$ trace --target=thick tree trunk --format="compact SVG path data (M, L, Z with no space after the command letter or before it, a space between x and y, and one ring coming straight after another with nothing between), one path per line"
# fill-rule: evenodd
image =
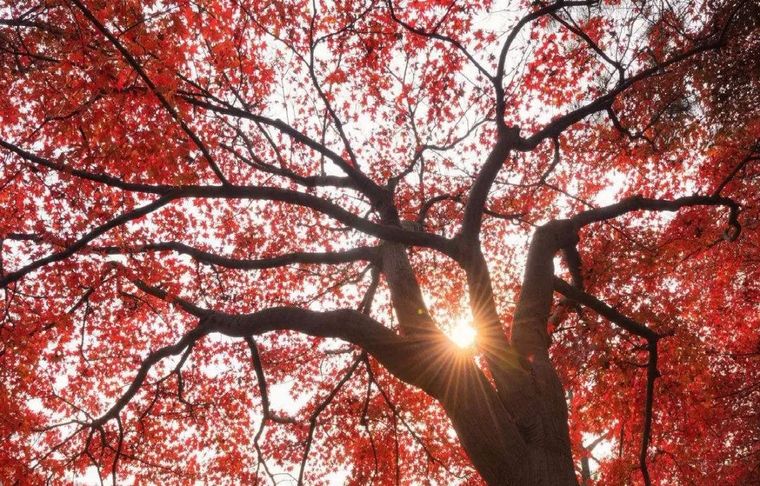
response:
M439 397L449 415L463 445L484 480L491 485L530 486L548 486L577 485L569 438L567 406L563 387L549 357L547 325L551 309L554 276L553 259L558 250L575 243L575 231L568 221L555 221L537 230L530 247L523 286L515 314L511 338L505 350L500 338L492 353L486 343L486 358L497 388L482 382L482 374L458 374L457 378L463 382L455 391L467 399L453 400ZM486 268L474 259L470 263L471 289L478 296L489 294L481 288L488 282ZM479 302L476 306L480 315L475 319L495 319L495 306ZM502 439L491 438L497 435Z
M414 383L439 400L449 417L463 447L480 475L491 486L554 486L577 485L570 447L564 390L549 358L547 328L553 294L553 257L559 249L573 243L574 232L568 222L552 222L536 231L531 244L523 287L515 315L511 339L507 339L497 312L487 266L476 241L463 248L461 262L467 273L471 304L479 335L478 345L485 358L492 382L475 364L472 358L458 349L441 333L428 312L404 245L385 242L382 247L380 267L386 279L402 333L407 339L419 342L422 352L415 366Z
M528 388L532 399L524 402L534 404L533 410L520 410L524 414L534 413L533 427L529 429L523 427L479 371L461 367L461 371L454 373L449 395L440 399L451 420L463 447L481 476L489 485L510 486L557 486L577 484L570 448L567 425L567 412L561 387L552 368L534 366L534 378L521 384Z

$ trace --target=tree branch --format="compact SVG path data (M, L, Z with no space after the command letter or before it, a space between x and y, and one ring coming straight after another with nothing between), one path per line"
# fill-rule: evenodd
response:
M389 8L390 15L392 19L406 30L414 34L424 37L439 40L450 44L462 53L473 65L476 69L488 79L493 81L494 77L476 60L463 44L455 39L438 33L434 31L430 32L413 26L399 18L394 9L392 0L387 0L387 4Z
M201 152L214 173L222 183L224 185L228 185L229 183L212 157L208 149L199 137L187 124L173 105L167 99L150 78L142 67L126 48L93 14L80 0L70 0L83 14L112 44L122 55L129 65L133 68L166 110Z
M235 150L234 147L224 144L219 145L224 149L251 167L267 173L284 177L293 181L301 185L309 188L321 186L327 186L352 189L358 189L352 178L330 175L303 176L285 167L279 167L266 162L252 152L247 141L246 146L250 157L246 157Z
M346 384L353 375L359 364L363 361L363 357L360 353L355 359L343 376L323 400L319 404L312 414L309 421L309 428L302 458L299 471L298 480L298 486L303 485L303 479L310 449L314 433L316 429L318 417L333 400L342 387Z
M706 51L720 48L724 44L723 33L715 41L702 44L672 57L649 68L643 70L620 83L610 91L579 108L559 117L527 138L520 138L519 150L528 151L536 147L539 143L547 138L553 138L558 136L567 128L594 113L606 110L611 106L617 96L638 82L662 72L665 68L681 62Z
M337 338L360 347L372 355L388 370L402 380L419 387L434 396L442 393L443 385L441 371L430 365L442 357L429 351L436 346L428 339L400 336L362 312L348 309L342 309L322 312L287 306L270 308L249 314L234 315L203 309L181 298L172 297L174 303L200 319L199 327L206 334L215 332L232 337L245 337L280 330L290 330L316 337ZM167 291L135 280L139 289L148 294L163 300L169 298Z
M217 113L251 120L276 129L296 141L316 151L331 160L356 182L357 187L376 204L386 203L387 197L386 191L332 150L279 119L272 119L225 103L221 105L186 95L181 95L182 99L194 106Z
M640 467L643 477L646 486L651 486L651 481L647 465L647 456L652 430L655 381L660 375L657 368L658 352L657 345L659 339L649 339L647 348L649 355L647 367L647 379L643 429L641 447L639 458Z
M506 67L506 62L507 56L512 44L523 27L535 20L539 18L553 13L565 7L594 5L598 0L585 0L581 1L563 0L547 5L527 14L519 20L517 24L513 27L503 45L499 55L496 73L491 79L494 84L496 92L496 122L500 132L508 129L504 123L504 116L506 108L506 102L503 84L503 79Z
M626 331L649 340L658 340L661 336L647 327L624 315L615 309L609 306L595 297L571 285L558 277L554 277L554 289L562 295L591 309Z
M20 279L24 276L48 264L64 260L83 248L89 243L112 229L153 212L164 206L176 198L175 193L170 193L148 204L131 211L124 213L93 229L64 249L40 259L32 262L13 272L11 272L0 278L0 288L5 288L10 284Z
M604 221L615 218L630 212L642 210L661 211L676 211L684 207L704 205L711 206L724 206L730 209L728 222L733 231L726 235L728 239L735 240L741 232L741 227L738 221L739 205L733 199L720 196L712 196L695 195L682 197L672 200L647 198L640 196L634 196L626 198L617 203L599 208L590 209L577 214L570 219L577 228L593 223Z
M62 164L39 156L25 150L16 145L4 140L0 139L0 146L12 152L31 163L51 169L64 174L69 174L81 179L87 180L127 191L161 195L165 195L175 189L175 187L166 185L155 185L127 182L112 176L106 174L94 173L68 167Z
M716 188L712 194L713 197L718 197L720 194L736 175L751 161L760 161L760 141L756 141L755 145L751 148L749 152L720 183Z
M246 270L254 270L280 267L292 264L332 264L349 263L357 261L374 261L378 256L378 247L359 247L344 251L328 252L295 252L268 258L254 259L239 259L226 257L192 247L180 242L170 241L172 242L160 242L124 248L115 246L93 248L93 251L106 254L131 254L148 252L173 251L188 255L199 262L233 269Z
M203 327L196 327L185 335L173 345L166 346L150 353L142 362L135 377L126 391L112 406L108 411L91 422L91 426L95 428L101 427L110 420L117 417L123 408L130 402L142 385L152 367L161 360L169 356L178 355L191 346L202 337L209 333Z
M504 163L509 153L519 136L516 130L509 130L506 135L500 135L470 190L464 212L462 226L456 238L464 248L474 248L479 240L479 233L481 228L483 213L490 190L497 175Z
M149 204L114 218L90 231L64 250L35 261L16 271L8 274L0 280L0 288L4 288L9 284L18 280L27 274L47 264L63 260L71 256L95 239L112 229L157 210L172 201L185 198L234 199L270 200L303 206L330 216L350 227L384 240L394 241L408 245L423 246L437 249L447 255L454 255L455 251L451 240L434 234L417 231L408 231L396 226L378 224L356 215L331 202L313 195L272 187L244 186L177 186L164 196Z

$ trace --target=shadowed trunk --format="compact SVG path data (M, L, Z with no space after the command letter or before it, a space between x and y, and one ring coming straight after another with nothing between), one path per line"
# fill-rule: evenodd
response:
M577 485L569 438L567 406L563 387L549 357L547 327L553 295L553 257L562 248L575 243L576 236L570 221L556 221L537 229L530 247L523 286L515 313L511 341L494 329L502 329L496 311L485 261L478 251L466 262L473 312L479 322L479 346L484 355L493 379L492 384L470 359L450 347L435 354L450 356L440 361L447 368L445 385L434 393L447 412L462 444L479 473L489 485L532 486Z
M525 484L548 485L577 484L572 458L569 435L567 406L564 390L548 354L549 340L547 325L552 305L554 272L553 258L560 249L576 242L577 238L570 221L554 221L536 230L530 246L522 289L515 312L512 329L511 344L515 352L523 359L529 363L530 379L521 378L518 386L529 391L530 400L523 402L529 409L516 411L521 416L532 416L533 430L528 431L527 438L531 467L531 480Z

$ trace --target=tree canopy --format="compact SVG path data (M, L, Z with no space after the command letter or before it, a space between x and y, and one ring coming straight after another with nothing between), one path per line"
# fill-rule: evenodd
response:
M754 484L760 477L760 7L755 0L678 1L600 0L508 1L4 0L0 3L0 313L0 484L58 484L85 477L107 483L164 484Z

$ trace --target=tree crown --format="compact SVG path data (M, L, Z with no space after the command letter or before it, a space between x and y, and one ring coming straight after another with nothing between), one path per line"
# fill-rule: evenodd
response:
M760 430L757 425L760 281L757 198L760 131L758 6L753 2L663 2L560 0L553 2L336 2L23 0L0 3L0 147L0 275L4 299L0 338L0 476L32 483L73 473L142 481L298 481L476 483L490 476L459 414L468 401L515 410L515 375L551 362L567 393L570 443L583 481L739 484L758 471ZM464 323L476 330L475 342L460 349L449 337ZM518 447L531 444L524 417L517 413ZM472 396L458 380L488 389Z

